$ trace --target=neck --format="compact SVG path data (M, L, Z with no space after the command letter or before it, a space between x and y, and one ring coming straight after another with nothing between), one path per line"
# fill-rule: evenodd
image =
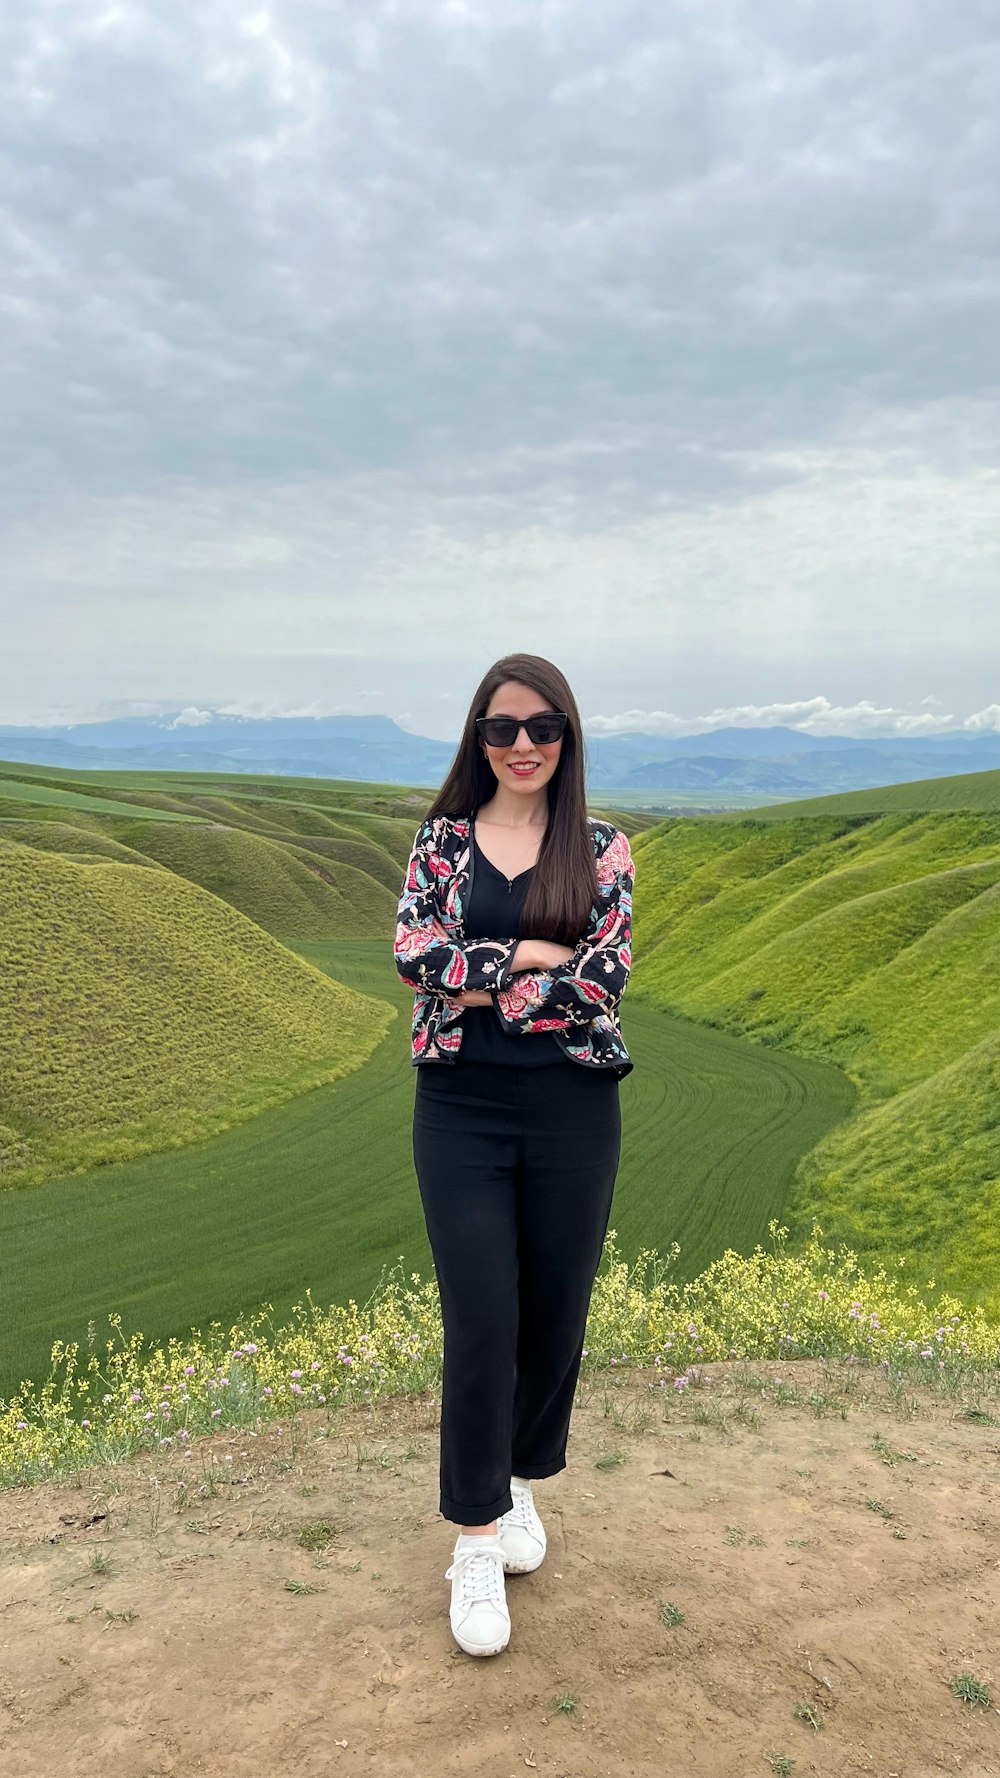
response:
M525 828L533 826L546 827L548 822L548 804L547 789L545 785L530 793L518 793L507 788L498 782L494 796L477 810L477 816L491 823L512 827Z

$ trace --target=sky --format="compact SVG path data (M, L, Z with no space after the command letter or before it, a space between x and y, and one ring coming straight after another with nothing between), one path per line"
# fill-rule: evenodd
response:
M590 729L688 733L732 722L854 734L1000 730L1000 180L1000 23L993 0L837 0L363 0L21 0L0 19L0 727L180 710L272 715L378 712L430 737L455 738L482 672L508 651L544 654L565 671Z

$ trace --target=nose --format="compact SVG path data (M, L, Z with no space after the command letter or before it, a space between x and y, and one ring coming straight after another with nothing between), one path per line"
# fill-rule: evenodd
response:
M522 723L512 745L512 751L519 752L535 752L534 745L527 733L526 729ZM526 748L521 746L522 735L526 744Z

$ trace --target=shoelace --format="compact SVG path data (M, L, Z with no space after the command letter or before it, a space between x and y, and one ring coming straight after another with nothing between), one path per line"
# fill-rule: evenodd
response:
M501 1516L503 1525L517 1526L527 1531L532 1531L531 1516L533 1503L530 1491L524 1490L512 1489L512 1508L506 1513Z
M444 1575L447 1580L459 1575L461 1603L470 1605L479 1601L486 1601L499 1607L502 1603L503 1597L501 1586L502 1566L502 1553L496 1549L488 1550L467 1549L457 1553L451 1565Z

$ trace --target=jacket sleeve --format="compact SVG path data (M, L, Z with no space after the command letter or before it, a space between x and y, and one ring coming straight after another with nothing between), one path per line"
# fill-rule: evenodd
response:
M436 894L436 884L452 875L452 865L438 854L433 823L427 820L416 833L399 900L394 945L394 958L399 976L417 991L453 996L464 990L491 990L512 980L511 963L519 940L474 940L459 947L440 920Z
M591 924L568 962L553 970L517 972L509 988L503 984L493 997L501 1022L508 1031L530 1032L589 1023L598 1018L615 1015L627 984L631 963L631 921L634 865L627 836L618 829L596 861L600 893Z

